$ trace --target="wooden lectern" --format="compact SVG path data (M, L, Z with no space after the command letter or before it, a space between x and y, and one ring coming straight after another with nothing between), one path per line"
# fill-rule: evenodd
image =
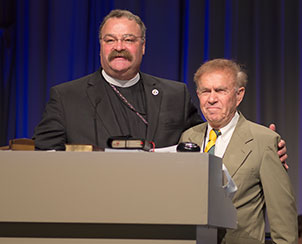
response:
M66 244L92 244L96 243L107 244L134 243L163 244L216 243L216 227L236 228L236 211L230 198L226 197L222 185L221 159L212 155L196 153L159 153L137 152L50 152L0 151L0 243L13 244L55 244L59 243Z

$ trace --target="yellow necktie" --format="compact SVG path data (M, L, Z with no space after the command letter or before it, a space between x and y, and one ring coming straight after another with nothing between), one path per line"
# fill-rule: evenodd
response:
M216 130L212 129L210 132L209 136L209 140L206 146L204 151L210 153L210 154L214 154L215 143L218 136L222 134L221 133L220 130Z

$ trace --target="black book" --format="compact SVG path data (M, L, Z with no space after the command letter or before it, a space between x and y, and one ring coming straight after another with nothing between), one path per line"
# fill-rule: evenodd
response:
M130 136L120 136L116 137L112 137L108 139L107 144L109 148L118 149L139 149L143 150L148 151L153 148L153 144L143 139L128 137Z

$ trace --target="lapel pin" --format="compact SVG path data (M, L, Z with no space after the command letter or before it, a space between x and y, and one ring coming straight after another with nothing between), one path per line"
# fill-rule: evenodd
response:
M160 93L159 92L157 89L153 89L152 92L153 95L156 96Z

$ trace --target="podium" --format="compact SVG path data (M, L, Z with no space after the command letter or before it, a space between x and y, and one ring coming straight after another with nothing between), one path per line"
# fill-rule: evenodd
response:
M0 151L0 243L12 244L27 243L57 244L84 243L90 244L99 243L114 244L127 243L188 244L215 243L217 227L230 228L236 228L236 211L230 198L226 197L222 185L221 159L212 155L196 153L159 153L137 152L82 152Z

